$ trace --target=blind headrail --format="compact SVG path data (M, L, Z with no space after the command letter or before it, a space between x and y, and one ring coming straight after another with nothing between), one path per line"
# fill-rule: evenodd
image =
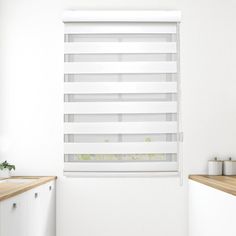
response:
M144 11L89 11L71 10L67 10L69 11L64 11L63 18L63 22L67 23L70 22L180 22L181 18L181 12L179 11L167 10L169 11L154 11L150 10Z

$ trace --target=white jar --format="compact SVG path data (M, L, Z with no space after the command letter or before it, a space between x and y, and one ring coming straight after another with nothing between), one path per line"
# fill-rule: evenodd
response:
M231 159L230 157L229 160L224 161L224 165L223 170L224 175L229 175L227 176L236 175L236 161Z
M7 169L2 169L4 170L0 170L0 178L9 178L11 175L9 170Z
M209 160L208 163L208 175L222 175L223 169L223 162L219 160L218 161L216 157L214 160Z

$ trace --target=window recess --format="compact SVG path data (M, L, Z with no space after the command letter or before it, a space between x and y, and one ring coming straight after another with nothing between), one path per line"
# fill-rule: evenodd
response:
M105 11L66 11L64 18L64 135L64 172L66 176L115 175L125 174L128 176L143 175L180 175L182 163L180 149L181 134L180 123L180 90L179 31L180 13L176 11Z

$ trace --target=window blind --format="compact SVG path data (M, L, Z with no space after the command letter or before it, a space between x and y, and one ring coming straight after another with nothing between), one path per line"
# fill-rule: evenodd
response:
M152 11L148 12L142 11L138 12L100 11L89 12L85 11L66 11L64 18L64 135L64 173L69 176L81 173L127 172L180 173L180 154L179 150L180 134L180 108L179 83L180 79L179 62L179 29L180 13L176 11Z

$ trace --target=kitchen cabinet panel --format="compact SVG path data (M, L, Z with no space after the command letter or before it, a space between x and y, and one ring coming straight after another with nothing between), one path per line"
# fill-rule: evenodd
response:
M55 218L56 206L55 199L56 201L56 190L55 181L52 181L32 189L28 191L16 196L0 202L0 236L55 236L56 234Z
M3 236L28 236L27 233L28 222L27 221L27 216L29 211L28 198L27 194L21 194L1 202L0 205L0 235Z
M235 228L236 216L235 214L236 210L236 196L208 186L192 180L189 180L189 236L223 236L221 235L229 236L236 236L236 226Z

